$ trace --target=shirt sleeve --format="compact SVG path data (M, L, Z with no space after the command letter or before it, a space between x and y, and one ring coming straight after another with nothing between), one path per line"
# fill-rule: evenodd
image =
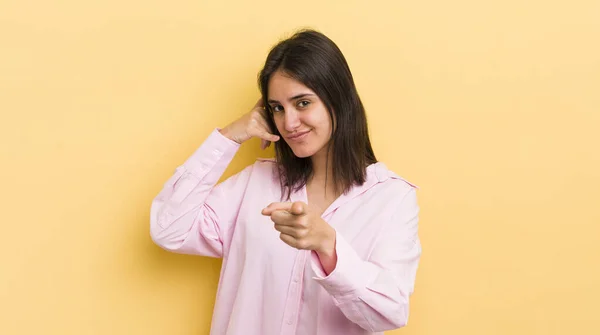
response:
M224 247L229 246L231 227L235 221L250 176L252 165L217 185L219 180L239 148L239 144L223 136L216 128L202 144L181 166L177 167L173 175L167 180L162 189L152 201L150 220L150 233L153 241L164 249L178 253L217 257L223 257Z
M325 275L316 254L312 252L311 267L315 274L315 278L332 297L336 306L338 306L346 317L363 328L372 332L379 332L403 327L408 322L409 306L409 296L414 292L414 283L421 252L421 247L418 235L418 216L419 208L416 197L416 191L413 187L403 198L387 226L382 231L376 246L368 260L363 260L343 237L336 232L336 243L337 263L335 268L329 275Z

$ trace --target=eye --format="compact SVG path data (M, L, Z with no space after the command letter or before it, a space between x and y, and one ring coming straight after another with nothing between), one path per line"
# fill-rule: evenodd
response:
M283 111L283 107L280 105L271 105L270 108L271 112L276 113L274 112L279 112Z
M305 108L309 105L310 105L311 102L307 100L301 100L303 101L299 101L297 105L301 108Z

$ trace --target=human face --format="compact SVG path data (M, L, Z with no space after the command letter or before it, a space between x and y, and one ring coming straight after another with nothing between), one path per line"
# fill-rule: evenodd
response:
M328 110L319 97L311 90L300 82L277 70L270 78L268 88L268 102L273 116L274 122L279 132L297 157L310 157L323 154L331 137L332 127Z

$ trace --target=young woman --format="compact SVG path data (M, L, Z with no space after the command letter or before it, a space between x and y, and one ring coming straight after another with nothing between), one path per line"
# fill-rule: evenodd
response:
M178 168L152 203L150 229L154 243L173 252L222 258L223 262L210 334L247 335L294 334L376 334L404 326L408 319L409 297L412 293L421 250L418 234L418 207L415 187L377 161L369 140L365 112L346 61L340 50L329 38L314 30L303 30L276 45L270 52L258 79L262 97L247 114L223 128L215 128L202 145ZM260 138L262 149L274 143L276 159L261 159L221 183L217 183L242 143L254 137Z

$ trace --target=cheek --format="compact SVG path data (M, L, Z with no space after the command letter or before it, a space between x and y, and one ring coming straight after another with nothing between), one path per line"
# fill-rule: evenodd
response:
M322 131L329 132L331 129L331 122L330 117L327 111L325 110L318 113L318 117L315 117L313 121L312 121L314 125L317 125Z
M274 116L273 118L273 122L275 125L276 129L280 134L283 127L283 118Z

